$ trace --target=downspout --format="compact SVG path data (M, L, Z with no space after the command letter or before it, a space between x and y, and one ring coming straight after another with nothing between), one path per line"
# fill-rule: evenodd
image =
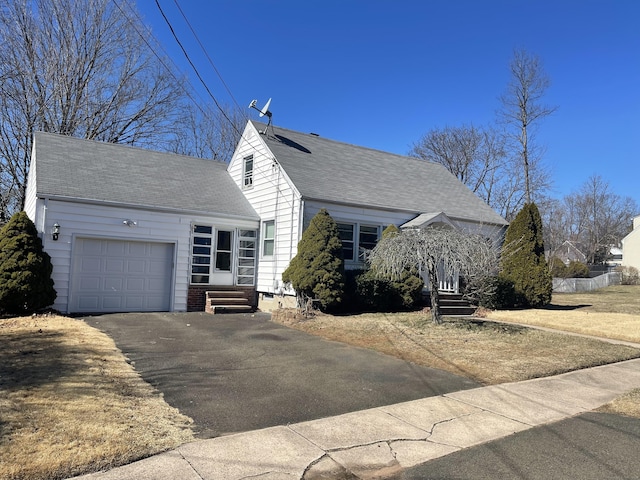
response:
M290 224L290 236L289 249L289 253L288 257L290 262L292 258L293 246L294 241L294 219L295 207L294 209L295 201L295 192L293 188L292 189L291 213ZM300 213L299 216L300 219Z
M300 203L300 208L299 217L300 219L298 223L298 239L301 239L302 233L303 233L305 217L304 219L304 213L305 205L304 200L301 196Z
M47 235L46 234L46 220L49 200L46 196L43 200L44 205L43 208L43 212L41 222L41 226L42 236L43 246L44 246L46 239ZM36 207L36 212L37 210L37 205ZM37 198L36 201L37 203Z
M277 169L276 190L276 199L275 204L274 215L275 225L274 248L274 264L272 276L272 284L273 294L277 293L276 292L276 288L278 265L278 239L279 235L277 234L278 228L279 201L280 191L280 178L281 174L280 165L274 157L272 167Z

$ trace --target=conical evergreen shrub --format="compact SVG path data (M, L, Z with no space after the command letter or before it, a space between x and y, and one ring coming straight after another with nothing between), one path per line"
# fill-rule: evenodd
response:
M513 283L515 290L517 306L528 307L540 307L550 303L552 294L552 278L545 258L542 221L537 206L533 203L528 203L520 211L507 229L502 257L501 272L501 277Z
M283 282L290 283L300 299L317 299L322 310L329 309L339 304L342 299L345 281L342 247L337 225L325 208L321 209L312 219L309 226L304 232L298 246L298 252L282 275Z
M24 211L15 214L0 230L0 313L19 314L30 313L52 305L57 295L51 278L52 266L50 257L43 249L42 241L37 235L36 227Z

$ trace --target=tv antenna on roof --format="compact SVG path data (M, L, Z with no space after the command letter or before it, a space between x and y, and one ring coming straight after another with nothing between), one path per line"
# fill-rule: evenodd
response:
M256 105L257 105L257 100L253 99L248 107L259 111L259 117L268 116L268 123L264 131L260 133L266 134L267 128L271 125L272 119L272 113L269 108L271 101L271 97L269 99L262 109L258 109Z

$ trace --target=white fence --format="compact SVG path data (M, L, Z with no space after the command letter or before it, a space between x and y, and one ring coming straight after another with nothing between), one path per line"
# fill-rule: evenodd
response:
M618 272L612 272L592 278L553 278L553 292L558 293L570 293L590 291L606 287L610 285L617 285L621 283L621 274Z

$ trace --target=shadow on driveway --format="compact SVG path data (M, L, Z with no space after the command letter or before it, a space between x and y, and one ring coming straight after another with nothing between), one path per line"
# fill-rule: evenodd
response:
M199 313L130 313L83 317L85 322L109 334L146 381L162 392L166 401L194 420L196 437L204 438L304 421L476 387L477 382L442 371L420 366L372 351L326 340L270 322L270 315L264 313L212 315Z

